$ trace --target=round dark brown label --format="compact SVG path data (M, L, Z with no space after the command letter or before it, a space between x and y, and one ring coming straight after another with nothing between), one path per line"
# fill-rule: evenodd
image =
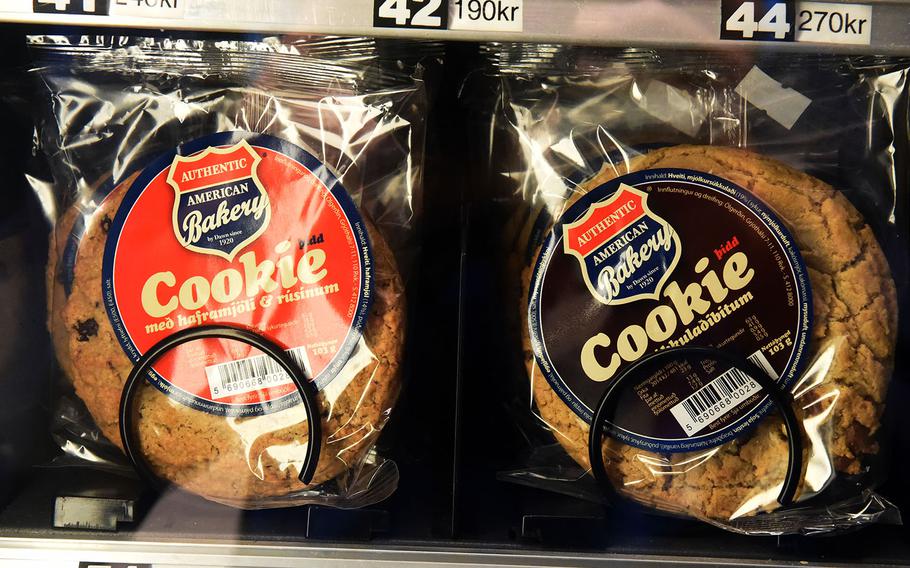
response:
M794 380L804 361L811 323L811 293L806 268L790 233L770 208L744 189L718 177L691 170L658 169L633 173L600 185L573 204L557 222L541 247L531 284L528 319L534 356L549 384L576 414L588 422L610 379L647 354L672 347L705 346L726 350L755 364L784 388ZM688 451L716 446L742 433L767 413L773 403L757 382L739 369L708 360L671 360L625 383L607 430L613 436L630 445L660 452Z

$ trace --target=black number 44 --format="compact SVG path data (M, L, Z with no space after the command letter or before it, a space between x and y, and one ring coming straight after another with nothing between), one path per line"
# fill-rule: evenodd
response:
M721 39L743 40L778 41L794 41L795 32L793 23L795 19L795 3L791 1L758 0L754 1L732 0L722 0L721 13Z
M447 29L448 16L448 0L374 0L374 27L399 28Z

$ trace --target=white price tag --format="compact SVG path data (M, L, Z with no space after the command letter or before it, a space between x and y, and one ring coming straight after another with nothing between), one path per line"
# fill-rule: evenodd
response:
M871 5L830 3L824 2L801 2L797 5L795 41L800 42L807 42L837 44L869 45L871 40L872 16L872 9Z
M33 12L32 1L28 0L4 0L0 2L0 12L9 13L26 13Z
M449 29L456 30L487 31L521 32L523 28L523 0L449 0Z
M112 16L121 16L151 18L159 18L182 19L184 15L187 0L110 0L109 13Z

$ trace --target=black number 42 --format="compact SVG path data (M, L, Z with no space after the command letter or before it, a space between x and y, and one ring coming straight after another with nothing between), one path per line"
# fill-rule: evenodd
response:
M374 0L374 27L446 29L448 17L448 0Z
M721 39L776 41L794 41L794 25L795 14L794 1L763 1L723 0L721 10Z

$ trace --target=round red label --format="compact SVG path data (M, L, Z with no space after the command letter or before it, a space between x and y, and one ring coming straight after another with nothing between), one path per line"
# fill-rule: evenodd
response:
M129 188L110 228L105 254L103 283L108 315L124 351L134 362L156 343L175 331L202 325L227 324L252 329L283 346L321 389L338 374L357 344L369 305L370 249L366 229L346 191L326 167L307 152L280 139L256 134L232 132L213 135L184 145L148 166ZM195 408L224 415L250 415L283 409L300 401L292 381L276 363L251 347L229 340L207 339L188 343L167 353L154 366L148 379L167 395Z

